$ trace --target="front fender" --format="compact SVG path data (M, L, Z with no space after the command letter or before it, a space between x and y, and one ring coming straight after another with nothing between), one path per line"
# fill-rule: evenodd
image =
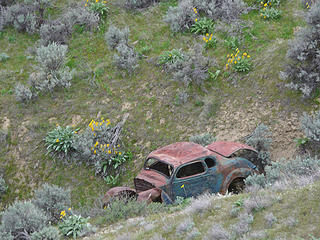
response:
M248 168L238 168L236 169L235 169L228 174L224 180L224 181L221 188L220 193L225 194L227 191L229 187L229 186L234 179L239 178L246 178L251 174L253 170Z

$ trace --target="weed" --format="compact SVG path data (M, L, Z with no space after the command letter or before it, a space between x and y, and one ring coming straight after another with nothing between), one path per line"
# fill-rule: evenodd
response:
M227 56L228 60L226 66L226 71L230 66L237 72L246 72L250 71L252 65L250 59L251 56L245 52L241 55L240 50L237 48L235 53L229 54Z
M195 199L191 199L191 204L185 209L186 213L191 214L202 214L207 211L209 211L212 207L212 195L210 194L204 194L199 196Z
M111 25L105 35L105 39L109 48L111 49L115 49L120 43L122 43L126 45L128 44L129 34L129 28L120 29L112 25Z
M162 53L159 57L159 63L160 65L164 65L168 66L169 69L171 69L170 65L173 65L179 62L184 60L185 58L184 54L183 54L181 49L174 49L170 51L166 51Z
M313 115L315 116L312 116L306 113L303 113L303 115L300 119L301 124L302 128L304 131L307 138L308 139L312 141L319 142L320 144L320 111L318 111Z
M115 64L119 69L126 70L130 75L134 73L134 72L138 67L139 66L138 61L138 55L135 51L133 47L129 47L128 45L121 43L116 47L118 54L115 54L113 59Z
M264 8L260 10L260 15L263 19L270 20L277 19L281 17L281 11L275 8L271 7L264 7Z
M42 45L47 46L50 44L54 43L61 44L66 44L72 33L72 27L68 24L63 21L59 20L53 20L45 23L40 27L40 31L41 43Z
M5 53L0 53L0 62L4 62L8 60L10 57Z
M194 23L191 27L190 29L192 33L204 35L208 33L209 34L213 33L214 26L214 22L210 19L203 17L205 18L201 18Z
M71 236L75 239L78 237L83 235L84 233L85 227L87 224L89 219L81 217L81 215L76 215L72 214L66 217L62 210L62 222L58 225L60 230L63 235L67 236Z
M267 227L270 228L274 225L273 224L277 221L277 218L272 214L274 213L270 213L266 214L264 219L265 219Z
M207 49L216 47L217 41L217 39L212 35L214 34L210 34L210 36L207 32L206 36L203 37L203 39L205 43L205 44L204 48Z
M195 225L195 224L191 218L187 218L187 219L180 223L176 228L176 234L179 235L180 235L191 230L192 230L192 229Z
M230 233L219 224L218 223L214 223L210 229L208 231L205 237L203 238L206 240L231 240L231 236Z
M34 94L30 89L30 88L25 85L18 83L15 87L15 91L14 89L16 99L18 102L27 103L29 102L37 96L35 92Z
M232 37L228 37L225 41L225 45L229 48L233 50L235 50L239 48L240 46L240 40L239 38L235 36L230 36Z
M238 223L231 226L232 232L233 235L237 237L234 239L237 239L243 235L249 232L250 230L250 226L253 221L253 215L246 213L242 214L241 213L238 217L239 221Z
M92 11L97 14L98 14L100 18L102 18L106 17L109 11L109 7L106 5L107 1L99 0L89 0L91 1L86 1L88 2L84 5L87 7Z

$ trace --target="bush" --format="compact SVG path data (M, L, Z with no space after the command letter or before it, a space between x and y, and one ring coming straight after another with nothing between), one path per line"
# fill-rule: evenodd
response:
M216 138L212 135L209 133L202 133L204 134L195 135L190 137L189 140L191 142L193 142L199 144L203 146L206 146L210 144L215 141L216 141Z
M5 53L0 53L0 62L4 62L8 60L10 57Z
M152 203L148 204L145 202L139 202L135 200L116 200L118 201L114 201L108 206L107 211L107 213L103 218L105 222L109 223L113 223L117 221L126 219L139 216L144 216L157 213L164 212L165 210L164 205L159 203Z
M184 31L188 29L195 23L195 19L197 19L198 15L196 9L194 9L193 5L192 0L183 0L181 1L180 1L177 7L169 7L168 11L165 17L164 16L164 21L169 24L170 24L170 27L173 32L177 32Z
M66 44L68 40L72 33L72 30L69 25L60 20L53 20L43 24L42 25L40 29L41 44L45 46L49 46L48 45L53 43L62 44Z
M134 48L128 46L128 45L121 43L116 47L116 49L118 53L114 55L114 62L115 64L119 69L126 70L130 75L133 74L137 67L139 66L138 61L138 55L135 51Z
M185 61L184 61L179 65L181 66L177 66L177 69L171 69L176 71L173 74L173 79L177 81L183 82L186 86L190 85L191 83L199 85L203 84L205 80L209 78L209 74L208 71L210 64L209 58L202 55L202 51L201 46L195 46L193 50L187 55Z
M114 49L121 43L128 45L129 33L129 28L120 29L112 25L111 25L105 35L105 39L110 49Z
M92 1L87 1L87 4L85 5L86 7L88 3L89 4L88 7L90 10L99 15L99 17L106 17L107 13L108 15L109 7L106 6L106 1L94 0L90 0Z
M204 48L206 49L213 48L215 47L217 43L217 39L212 35L214 34L210 34L210 37L208 33L207 32L206 36L203 37L203 39L205 43L205 44Z
M271 7L266 7L260 10L260 16L264 19L268 20L277 19L281 17L281 11L275 8Z
M76 136L73 143L73 147L75 151L73 155L73 158L81 162L95 167L95 173L103 176L101 177L105 177L109 175L118 173L121 169L120 166L123 162L128 161L131 157L130 153L125 153L120 145L121 141L121 130L124 123L125 119L113 127L110 124L110 119L101 119L101 122L92 120L86 129L85 129Z
M84 6L83 3L75 3L70 6L62 16L61 18L63 23L65 23L68 27L68 29L71 29L76 25L91 31L97 28L100 20L99 15Z
M231 236L228 231L223 228L220 224L216 223L214 223L210 229L208 231L205 237L203 238L206 240L231 240Z
M40 25L43 23L45 17L46 11L47 10L51 7L52 7L55 2L55 0L24 0L25 3L29 5L27 6L32 6L36 14L39 19Z
M314 116L309 115L305 113L303 115L300 119L301 124L302 128L304 131L307 138L307 139L320 143L320 111L317 111Z
M202 12L208 17L213 20L222 20L228 22L234 21L234 20L238 19L241 14L247 12L247 7L245 3L241 0L194 0L194 4L200 13Z
M4 229L0 229L0 239L3 240L14 240L14 237L9 233L2 230Z
M1 196L1 195L5 194L8 188L8 187L4 179L2 178L4 177L0 177L0 198Z
M292 89L299 90L303 93L304 97L310 97L315 91L319 87L320 81L320 53L318 49L320 48L320 2L318 1L313 4L308 13L306 18L307 26L298 32L293 40L289 43L289 49L287 52L287 58L289 59L289 63L286 67L284 71L280 73L281 78L286 79L292 81L287 86Z
M156 2L160 1L158 0L126 0L125 6L129 9L132 9L145 8Z
M272 214L274 213L269 213L265 215L265 219L267 227L270 228L274 225L273 224L277 221L277 218Z
M191 32L196 34L200 34L204 35L208 33L208 34L213 32L214 24L214 22L210 19L203 17L205 18L201 18L194 23L191 27Z
M57 228L50 226L44 228L38 232L34 232L31 236L31 240L59 240L61 239L59 231Z
M29 201L24 202L18 201L11 205L5 210L2 215L2 225L5 232L11 233L14 237L30 235L32 233L40 230L44 228L48 222L48 218L43 210L40 209L33 204Z
M210 194L203 194L201 195L195 199L192 199L191 202L190 206L187 207L185 211L189 214L191 214L192 215L197 213L202 214L208 211L212 208L212 195Z
M239 222L231 226L232 232L235 237L235 239L237 239L246 233L248 233L250 230L250 226L253 221L253 215L247 213L243 213L238 216Z
M68 208L71 204L71 197L70 190L67 190L55 185L44 184L43 186L35 191L34 197L32 202L38 207L47 213L47 214L50 218L50 222L56 223L59 219L60 215L59 215L62 210Z
M72 146L74 134L77 132L72 129L72 128L68 126L64 128L58 125L55 129L49 132L44 140L48 151L48 153L58 154L61 153L65 155L63 156L67 156L72 150Z
M18 83L15 88L15 95L16 99L18 102L27 103L31 101L32 99L36 97L36 94L31 92L30 88L25 85Z
M47 46L42 46L37 49L37 54L36 58L39 64L38 68L39 72L38 73L34 73L29 76L29 82L32 87L36 90L41 92L54 90L54 88L63 87L70 87L73 76L73 72L69 68L65 66L67 46L52 43Z

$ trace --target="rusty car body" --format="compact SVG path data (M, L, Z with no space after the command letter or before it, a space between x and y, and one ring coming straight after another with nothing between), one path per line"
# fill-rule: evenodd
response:
M156 202L162 202L168 204L173 203L177 197L195 197L205 192L225 194L227 192L232 192L237 193L244 185L244 179L254 172L262 172L263 168L259 159L257 151L253 148L245 144L234 142L226 142L220 141L214 142L205 147L195 143L189 142L179 142L157 149L149 154L144 164L143 168L134 180L135 189L124 187L116 187L109 190L104 197L103 201L106 205L113 198L126 197L135 198L139 201Z

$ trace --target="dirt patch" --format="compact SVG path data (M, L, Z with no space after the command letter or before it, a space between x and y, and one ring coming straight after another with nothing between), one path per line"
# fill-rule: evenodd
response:
M10 129L10 119L6 117L3 118L2 130L6 133L8 133L9 127Z

